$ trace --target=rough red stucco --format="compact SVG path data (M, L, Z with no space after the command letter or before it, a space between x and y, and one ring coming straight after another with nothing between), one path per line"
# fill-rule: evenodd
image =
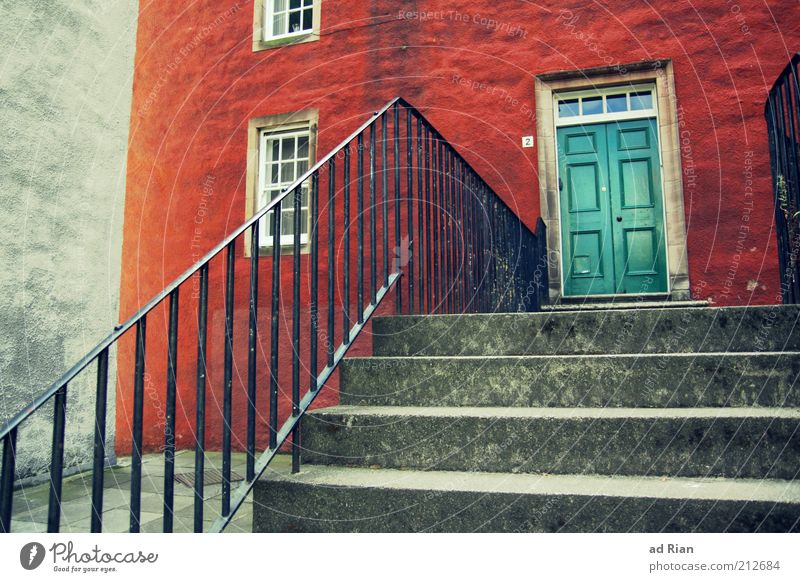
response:
M138 32L125 213L121 314L124 320L244 219L247 125L250 118L310 108L320 109L318 155L322 155L390 98L399 94L418 107L531 227L539 214L536 149L521 149L520 136L535 135L534 77L539 73L664 58L674 61L677 101L682 113L684 181L691 283L695 298L708 298L719 304L774 303L779 293L763 104L769 86L800 43L800 15L794 2L697 0L652 2L513 1L395 2L323 1L321 41L259 52L251 51L253 2L241 0L200 0L192 2L142 2ZM164 437L158 414L163 407L165 369L163 313L158 312L149 320L146 437L147 447L157 447ZM179 399L178 444L191 444L193 420L196 322L189 294L181 297L182 353L179 370ZM124 453L130 446L132 350L122 347L119 357L117 448ZM220 265L212 276L211 331L219 337L222 332ZM221 397L220 341L210 359L209 406ZM246 313L237 313L236 363L244 380ZM245 305L247 263L238 260L237 304ZM243 413L242 382L235 374L235 428L239 430ZM210 414L208 434L213 446L220 438L219 414ZM753 212L744 205L747 180L752 178ZM737 250L737 235L744 224L750 229ZM260 361L260 386L265 384L265 362ZM282 370L290 366L283 350ZM323 398L336 400L334 389ZM214 192L204 197L204 184ZM261 410L267 399L259 392Z

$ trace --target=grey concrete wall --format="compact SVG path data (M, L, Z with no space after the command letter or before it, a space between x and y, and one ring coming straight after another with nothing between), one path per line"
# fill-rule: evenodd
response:
M113 329L117 322L126 153L129 126L138 0L0 0L0 423L14 415ZM66 463L73 468L91 463L92 451L95 371L93 366L68 389ZM53 405L47 406L23 426L19 438L18 468L21 478L48 473ZM113 368L109 386L109 451L113 456L114 390Z

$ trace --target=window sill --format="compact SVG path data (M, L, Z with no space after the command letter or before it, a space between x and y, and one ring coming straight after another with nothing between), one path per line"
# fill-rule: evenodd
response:
M253 52L255 52L277 48L296 44L300 44L319 40L319 33L315 32L309 32L311 33L265 40L260 39L253 42Z
M273 246L259 246L259 258L272 258L273 254ZM280 251L280 256L292 256L294 252L293 245L282 245ZM309 255L311 250L310 243L303 243L300 248L300 255ZM250 256L250 250L249 246L245 250L244 257L249 258Z

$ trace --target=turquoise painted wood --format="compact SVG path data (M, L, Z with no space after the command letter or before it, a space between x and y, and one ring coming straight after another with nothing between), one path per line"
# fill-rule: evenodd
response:
M655 119L638 120L558 128L558 146L563 270L566 296L659 293L667 292L667 275L659 153Z

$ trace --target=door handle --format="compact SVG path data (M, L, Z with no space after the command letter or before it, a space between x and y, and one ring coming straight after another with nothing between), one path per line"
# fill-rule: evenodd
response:
M617 216L616 219L617 222L622 222L622 216Z

